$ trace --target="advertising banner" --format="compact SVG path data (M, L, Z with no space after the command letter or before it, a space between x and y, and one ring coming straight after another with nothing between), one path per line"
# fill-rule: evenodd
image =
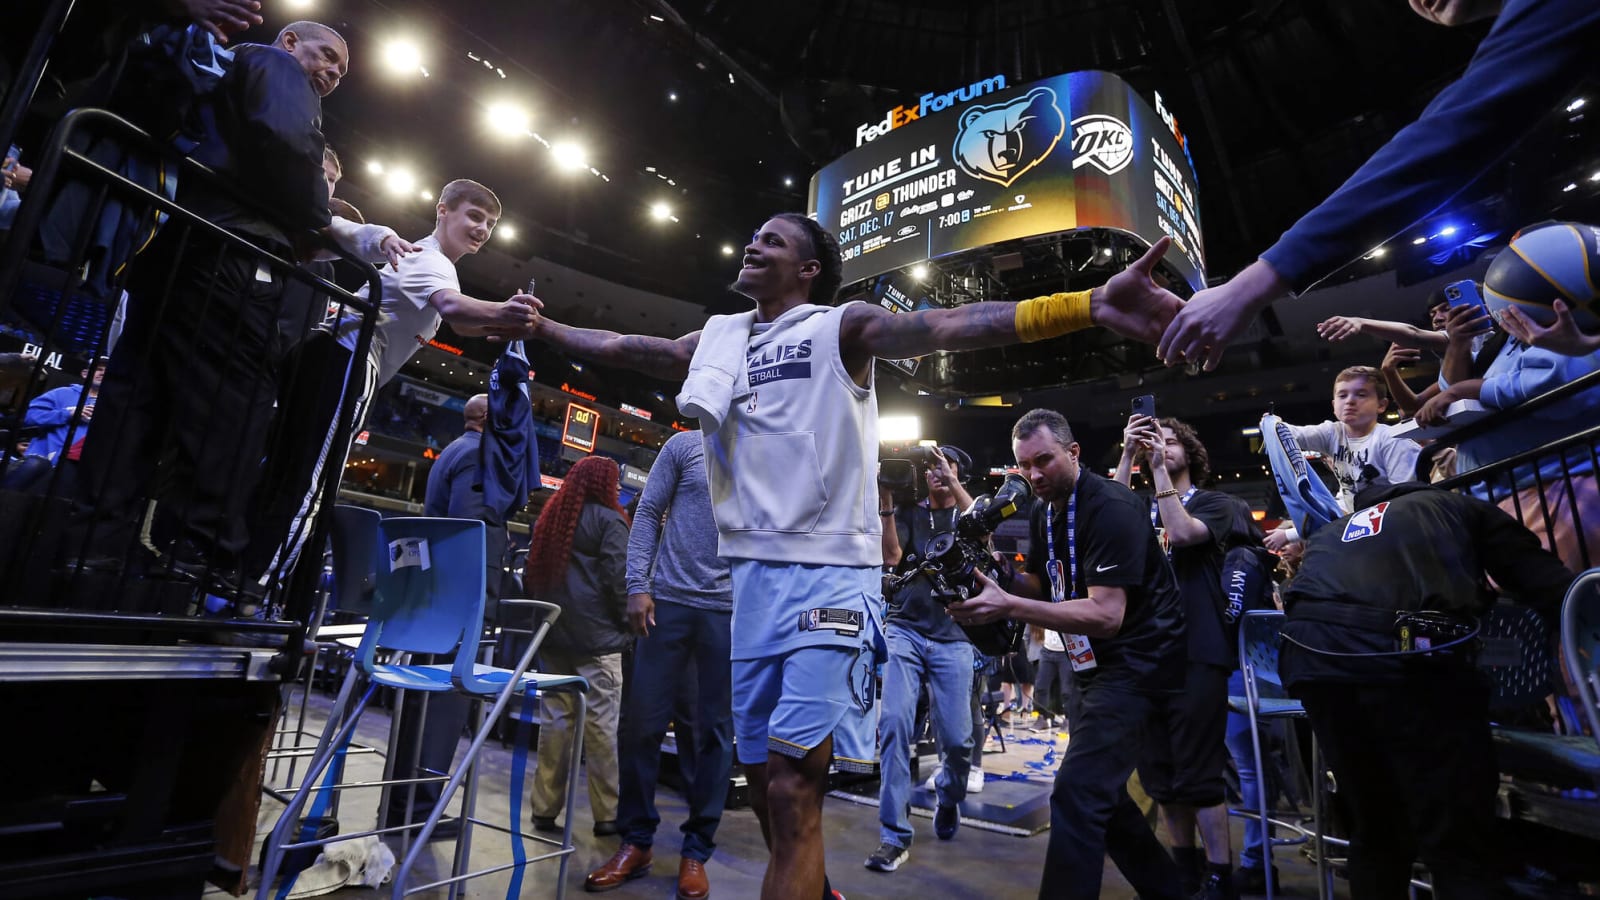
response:
M1114 74L1087 70L1012 88L1000 75L945 94L925 94L918 104L891 109L881 122L865 123L856 133L858 148L825 167L811 180L809 207L813 216L840 239L846 285L924 260L1014 239L1084 228L1105 228L1131 233L1151 242L1166 234L1175 244L1166 258L1196 290L1204 286L1205 255L1198 203L1198 188L1185 136L1158 96L1155 109Z

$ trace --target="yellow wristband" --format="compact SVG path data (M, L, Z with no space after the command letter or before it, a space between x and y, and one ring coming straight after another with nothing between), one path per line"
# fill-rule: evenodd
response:
M1018 337L1025 342L1033 342L1088 328L1092 325L1090 313L1090 290L1070 293L1058 293L1025 300L1017 304L1014 323Z

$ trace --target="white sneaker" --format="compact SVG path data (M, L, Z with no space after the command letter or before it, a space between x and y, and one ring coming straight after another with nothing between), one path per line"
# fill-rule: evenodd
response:
M975 767L970 769L967 781L967 793L972 794L981 793L984 787L985 777L982 770Z
M927 790L932 791L936 789L936 780L939 774L942 770L942 766L936 766L923 784L923 788Z

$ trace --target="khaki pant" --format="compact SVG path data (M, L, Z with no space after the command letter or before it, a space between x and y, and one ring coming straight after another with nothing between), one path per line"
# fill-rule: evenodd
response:
M546 647L538 651L542 674L575 674L586 678L589 687L584 699L587 705L582 754L586 761L590 804L594 822L616 821L619 779L617 745L622 679L622 658L620 652L601 656L574 655ZM572 742L576 724L577 698L569 692L549 692L542 695L537 763L530 802L532 816L556 818L563 810Z

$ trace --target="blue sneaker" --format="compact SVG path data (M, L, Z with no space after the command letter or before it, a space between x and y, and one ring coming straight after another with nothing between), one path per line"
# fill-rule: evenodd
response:
M960 826L960 814L958 805L951 805L939 804L936 808L934 819L934 825L935 833L938 839L948 841L954 837Z

